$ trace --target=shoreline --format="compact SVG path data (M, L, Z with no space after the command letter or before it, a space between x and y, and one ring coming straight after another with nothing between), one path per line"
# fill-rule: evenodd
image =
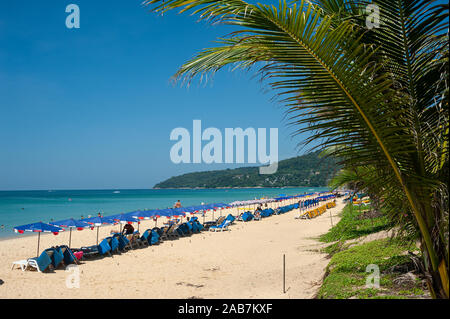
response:
M80 271L80 288L66 288L65 281L68 274L61 268L49 273L40 273L32 271L11 270L11 262L32 256L36 255L37 235L0 241L0 278L5 282L0 287L0 298L126 298L173 298L177 299L192 298L263 298L312 298L316 292L323 277L328 260L325 254L317 251L323 244L315 239L332 227L329 219L331 214L335 223L344 205L341 200L337 198L337 206L325 214L309 220L298 220L293 218L299 214L298 209L281 215L275 215L258 221L236 222L226 231L217 233L204 232L172 241L164 241L159 245L129 251L119 255L84 261L78 266ZM95 244L96 231L84 230L72 232L72 247L77 247ZM68 231L58 235L48 234L41 236L41 250L53 245L65 243L68 239ZM283 295L281 283L283 254L286 254L286 282L287 292ZM105 226L100 228L99 240L105 237L113 226ZM149 220L141 222L140 231L154 226L154 222ZM212 214L207 214L206 222L212 219ZM223 210L222 215L236 212Z

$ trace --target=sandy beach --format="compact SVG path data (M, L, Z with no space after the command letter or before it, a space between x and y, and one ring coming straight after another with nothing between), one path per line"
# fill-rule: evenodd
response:
M299 215L298 210L265 218L260 221L236 222L225 232L204 232L176 240L163 242L159 245L134 250L104 258L83 260L79 266L80 288L66 288L66 278L70 273L61 268L49 273L39 273L35 271L21 271L19 267L11 270L11 262L35 256L37 245L37 235L25 236L19 235L15 238L0 241L0 279L4 282L0 287L0 298L240 298L312 298L319 287L328 260L325 255L316 250L323 246L316 238L331 228L330 213L334 224L339 220L338 214L345 205L338 198L336 207L328 210L321 216L308 220L293 218ZM72 247L86 246L95 244L97 229L72 232ZM41 236L41 250L55 245L68 243L69 231L57 235L47 234ZM282 271L283 253L286 257L286 293L283 293ZM106 226L100 228L100 240L108 235L111 229L118 229L118 226ZM140 225L141 231L154 226L154 221L143 221Z

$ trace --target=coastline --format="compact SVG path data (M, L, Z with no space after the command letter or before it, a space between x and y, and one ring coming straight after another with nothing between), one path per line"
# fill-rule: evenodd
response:
M329 217L331 213L334 223L338 220L338 214L344 206L341 200L337 200L337 206L325 214L310 220L297 220L298 210L247 223L235 222L227 231L218 233L204 232L173 241L164 241L159 245L130 251L122 254L95 260L86 260L79 266L80 274L80 288L66 288L65 281L68 274L63 268L47 274L31 271L11 270L11 263L16 260L32 257L36 254L37 237L31 236L4 240L0 241L0 278L5 282L0 287L0 298L176 298L239 298L312 298L316 293L328 262L326 254L317 252L322 245L316 238L331 228ZM72 247L95 244L96 231L84 230L72 233ZM58 235L48 234L41 236L41 249L68 241L69 233L65 232ZM286 294L282 292L282 254L286 254ZM106 236L114 226L100 227L100 239ZM154 221L143 221L140 226L141 231L154 226ZM206 221L212 219L212 214L208 214Z

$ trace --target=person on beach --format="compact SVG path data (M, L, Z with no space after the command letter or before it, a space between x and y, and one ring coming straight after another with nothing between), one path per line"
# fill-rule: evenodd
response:
M98 217L102 217L102 215L99 211L98 216Z
M124 235L131 241L133 237L134 229L134 227L130 224L125 224L123 229L122 231L122 235Z
M177 201L174 206L174 208L178 208L182 207L180 200L177 200Z

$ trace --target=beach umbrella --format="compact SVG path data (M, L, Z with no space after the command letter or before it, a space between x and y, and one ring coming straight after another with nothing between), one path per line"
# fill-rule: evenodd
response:
M113 218L101 216L98 216L94 217L88 218L82 220L93 226L97 226L97 246L98 244L99 228L101 225L108 224L115 224L117 223Z
M82 230L85 228L90 226L87 222L79 220L75 220L73 218L69 219L59 221L53 222L49 224L65 228L69 228L70 232L69 237L69 249L71 246L71 237L72 229L75 228L78 230Z
M153 216L150 213L150 211L142 210L144 211L139 210L137 211L136 211L125 214L126 215L130 216L138 220L138 232L139 230L139 224L140 226L139 220L148 219L149 219Z
M139 218L139 216L143 217L143 219L154 219L155 223L155 228L157 224L157 219L161 216L160 214L160 210L146 210L144 211L138 215L137 214L133 216L132 214L132 218L133 217Z
M204 205L204 210L209 211L207 210L212 210L213 214L212 213L212 218L214 221L214 213L217 207L213 204L206 204L208 205Z
M186 214L186 212L185 208L181 208L183 207L179 208L174 208L170 209L172 210L172 216L177 217L181 216L182 219Z
M59 234L59 232L64 231L64 229L60 227L48 224L41 222L30 224L19 226L14 227L14 231L18 233L23 234L25 231L30 232L38 232L38 239L37 254L37 258L39 255L40 234L40 232L50 232L54 234L55 235Z
M157 210L152 210L148 211L149 216L153 217L153 218L155 221L155 228L157 224L157 219L161 217L165 217L169 218L172 216L171 211L170 209L155 209Z
M220 211L220 216L222 216L222 210L226 208L229 208L229 205L224 203L216 203L211 205L216 209L219 209Z
M138 211L131 212L126 214L134 218L142 220L143 219L151 219L154 215L153 211L148 210L144 210L142 211L138 210Z

